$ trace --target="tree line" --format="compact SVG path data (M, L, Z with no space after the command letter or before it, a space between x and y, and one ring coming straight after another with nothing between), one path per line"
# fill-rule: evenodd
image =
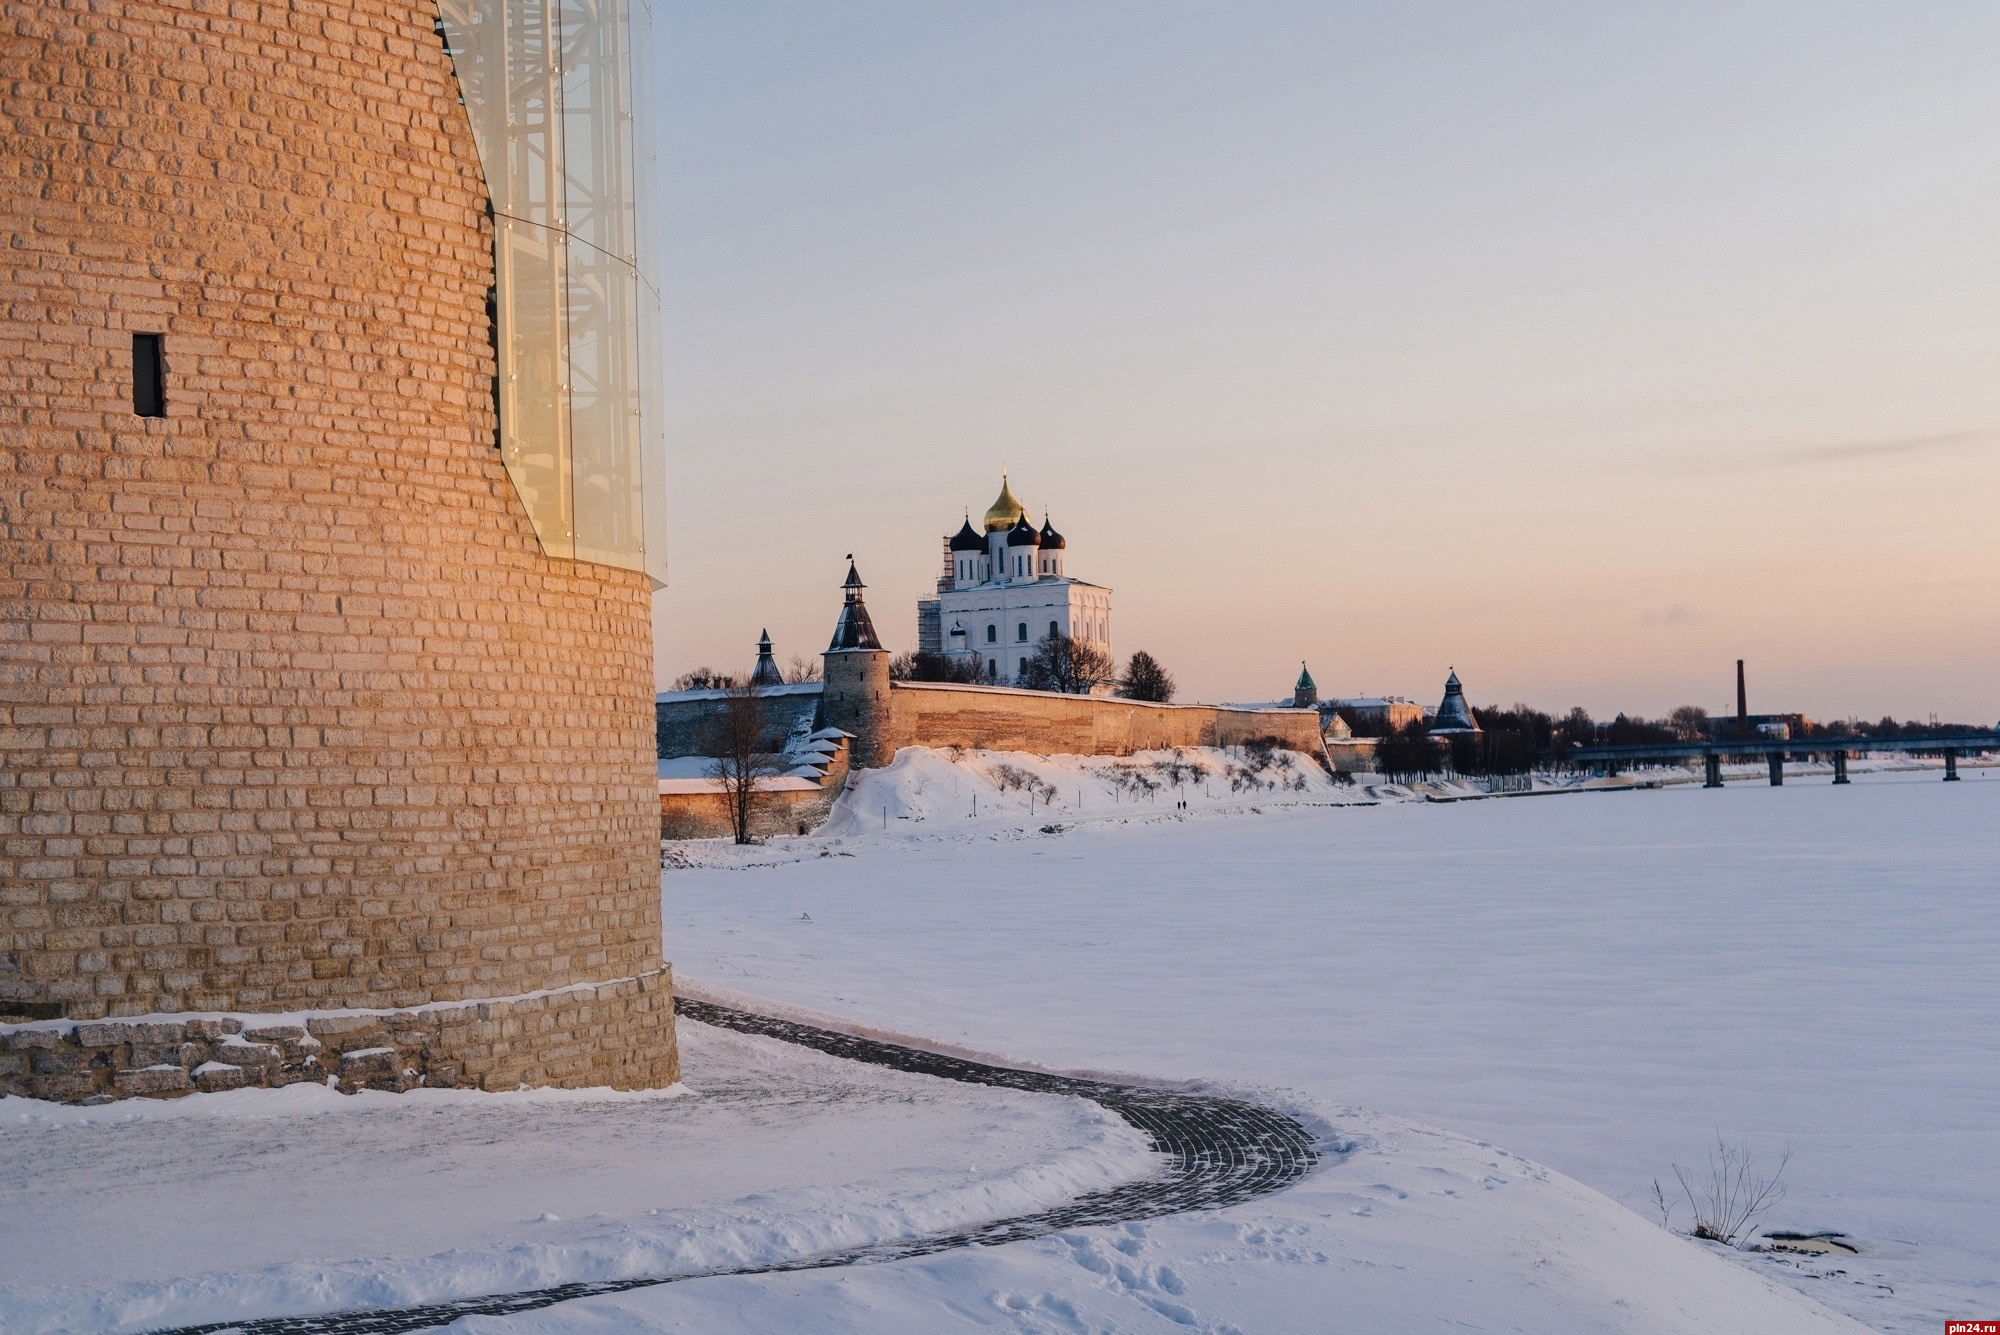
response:
M1066 694L1089 694L1109 685L1122 698L1159 703L1171 702L1177 688L1172 675L1145 650L1134 651L1121 671L1107 652L1090 642L1052 631L1037 642L1023 669L1010 681L1003 680L991 663L976 656L960 657L922 650L899 654L890 660L890 678L896 681L1002 685Z
M1558 716L1518 703L1508 709L1492 705L1473 708L1481 733L1432 736L1429 720L1415 720L1397 730L1371 725L1341 710L1358 736L1378 736L1377 770L1393 778L1415 778L1433 774L1511 775L1571 768L1570 755L1579 747L1686 743L1733 737L1734 718L1712 719L1704 708L1686 704L1657 719L1619 714L1607 721L1596 720L1580 706ZM1848 720L1822 722L1801 720L1792 731L1793 740L1965 735L1987 729L1965 724L1901 722L1886 716L1876 723Z

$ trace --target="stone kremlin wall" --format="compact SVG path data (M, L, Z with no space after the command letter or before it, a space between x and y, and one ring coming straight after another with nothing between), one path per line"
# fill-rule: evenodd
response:
M1226 747L1266 738L1316 757L1321 753L1318 715L1314 710L1248 709L1196 704L1156 704L1113 697L1069 695L1002 687L896 682L889 689L889 753L903 746L958 747L1050 754L1117 755L1179 747Z
M0 229L0 637L0 1019L91 1019L169 1012L267 1013L420 1006L592 985L593 1018L513 1037L511 1056L439 1039L440 1062L469 1072L485 1052L498 1081L666 1084L676 1077L661 955L648 580L635 572L545 558L496 450L487 295L495 280L485 186L431 4L406 0L274 5L33 0L0 11ZM167 415L134 415L132 332L165 334Z
M811 704L817 704L819 720L869 738L870 765L862 765L857 745L855 764L861 768L885 765L905 746L1001 750L1044 754L1123 755L1179 747L1225 747L1274 738L1284 746L1318 758L1323 755L1318 713L1313 709L1245 708L1198 704L1159 704L1098 695L1073 695L994 686L888 681L885 673L838 695L822 694L818 687L786 686L768 702L773 719L788 725ZM707 721L720 708L721 692L689 692L660 697L660 756L701 755L707 742ZM869 707L857 708L854 700L864 697Z

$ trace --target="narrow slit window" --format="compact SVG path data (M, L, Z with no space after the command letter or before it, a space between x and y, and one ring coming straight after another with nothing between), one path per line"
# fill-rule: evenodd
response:
M133 410L136 415L144 417L165 417L165 362L162 335L157 333L134 333L132 345L133 365Z

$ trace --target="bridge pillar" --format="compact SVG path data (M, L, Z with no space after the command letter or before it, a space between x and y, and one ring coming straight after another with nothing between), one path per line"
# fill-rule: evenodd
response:
M1843 751L1837 751L1832 754L1834 774L1832 782L1837 785L1848 784L1850 781L1847 774L1847 753Z
M1782 786L1784 780L1783 775L1783 756L1781 752L1773 751L1768 755L1769 767L1769 781L1771 786Z
M1720 758L1717 754L1711 751L1704 754L1705 788L1719 788L1723 787Z
M1946 766L1944 781L1958 781L1957 764L1958 752L1952 749L1945 749L1944 754Z

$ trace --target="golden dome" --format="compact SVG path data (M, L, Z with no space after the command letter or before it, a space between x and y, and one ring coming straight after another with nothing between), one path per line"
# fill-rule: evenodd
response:
M1001 531L1013 527L1025 514L1025 510L1011 492L1006 477L1003 472L1003 485L999 496L984 516L984 527L989 532Z

